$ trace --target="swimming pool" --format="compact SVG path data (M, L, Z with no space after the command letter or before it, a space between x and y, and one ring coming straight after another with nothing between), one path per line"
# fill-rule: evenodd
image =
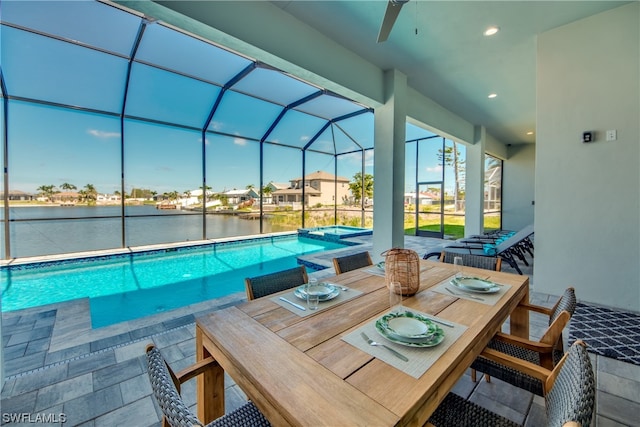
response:
M92 325L95 328L170 310L191 304L244 291L244 278L273 272L298 265L297 256L345 247L338 243L290 235L231 242L219 243L183 248L175 248L123 255L3 267L0 271L2 282L2 311L10 311L81 298L89 297Z
M338 241L341 239L366 235L370 235L374 232L372 229L348 226L337 225L335 226L328 226L299 229L298 233L302 236L313 238L318 238L323 240Z

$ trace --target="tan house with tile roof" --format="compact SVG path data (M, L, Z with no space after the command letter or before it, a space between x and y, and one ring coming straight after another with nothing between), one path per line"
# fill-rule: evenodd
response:
M303 185L305 186L305 205L312 206L317 204L332 205L335 203L342 204L348 199L350 195L349 184L350 180L344 177L336 176L327 172L321 171L317 171L310 174L306 175L303 183L303 178L298 178L291 180L289 188L276 190L272 192L273 202L276 204L298 204L302 202L302 195Z

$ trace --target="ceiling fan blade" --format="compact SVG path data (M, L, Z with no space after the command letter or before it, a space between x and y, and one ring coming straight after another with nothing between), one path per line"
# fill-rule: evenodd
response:
M378 36L377 41L379 43L387 40L389 35L398 16L403 5L409 1L407 0L389 0Z

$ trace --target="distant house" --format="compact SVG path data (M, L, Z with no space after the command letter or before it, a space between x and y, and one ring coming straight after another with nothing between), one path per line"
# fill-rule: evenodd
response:
M277 183L272 181L265 185L265 189L269 189L271 193L264 193L263 195L264 199L263 200L264 204L275 204L276 202L273 193L280 190L284 190L289 188L290 184L288 183Z
M97 204L118 204L121 200L121 196L117 194L98 194L96 200Z
M418 205L431 205L440 198L437 195L430 192L420 192L418 196ZM404 194L404 205L416 205L416 192L409 192Z
M8 196L8 200L13 201L28 201L35 200L35 196L33 194L29 194L22 191L16 190L10 190L7 195ZM0 198L4 200L4 192L0 192Z
M241 190L229 190L221 194L227 197L228 204L233 205L238 205L247 201L255 199L259 199L260 195L254 188L252 188Z
M81 195L77 192L73 191L60 191L62 192L55 193L52 197L52 202L59 203L77 203Z
M349 198L350 191L349 186L349 179L331 174L323 171L319 171L306 175L304 180L305 192L305 205L312 206L317 204L330 205L336 203L341 203ZM302 203L303 182L303 178L297 178L290 181L288 188L284 189L278 189L272 192L272 197L275 204L287 204Z

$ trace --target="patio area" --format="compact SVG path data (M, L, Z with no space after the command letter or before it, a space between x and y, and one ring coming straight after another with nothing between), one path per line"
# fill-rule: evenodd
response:
M77 301L3 314L3 340L6 380L2 392L2 425L20 425L39 416L54 422L47 425L84 426L109 426L118 425L155 426L160 424L160 411L153 399L146 371L145 346L152 342L160 348L165 358L176 371L195 362L195 318L203 313L245 301L245 293L238 293L219 299L205 302L166 313L95 330L88 323L88 302ZM592 356L597 378L596 426L631 426L637 423L637 414L640 409L640 367L601 356ZM472 382L468 371L454 388L455 392L506 417L529 426L543 425L545 419L543 399L497 380ZM439 247L445 241L406 236L405 245L421 254ZM227 376L225 398L228 411L240 406L246 398L241 390ZM307 257L309 261L330 267L313 275L320 277L332 275L331 259L336 252L326 252L321 254ZM531 336L537 339L546 326L544 318L531 315ZM552 306L557 297L533 292L530 300L536 304ZM356 237L363 245L339 250L342 254L371 248L371 236ZM187 403L195 404L195 382L190 382L182 389ZM533 290L532 264L523 270L530 278ZM503 271L510 271L510 266L503 264Z

